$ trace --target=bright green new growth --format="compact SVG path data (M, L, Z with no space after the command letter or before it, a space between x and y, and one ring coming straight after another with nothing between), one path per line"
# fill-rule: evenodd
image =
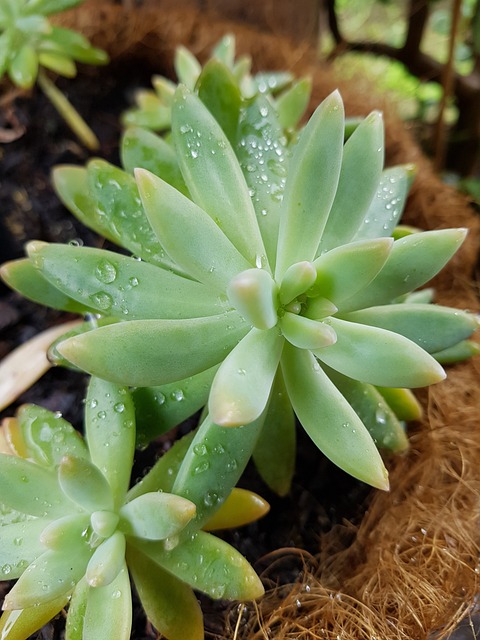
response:
M15 455L0 454L3 512L11 516L0 525L0 579L19 578L4 600L0 629L2 639L27 638L69 603L66 631L66 640L127 640L130 636L132 612L129 571L147 615L156 628L170 640L203 639L202 614L192 588L199 589L214 598L251 599L263 594L262 584L247 561L227 543L201 530L234 526L260 516L266 509L260 498L233 488L249 457L238 446L238 435L205 422L200 429L177 443L138 484L128 491L135 445L135 416L132 396L125 387L92 378L86 401L85 442L66 420L40 407L26 406L6 425ZM219 471L218 464L224 460L231 470ZM211 447L211 471L204 457Z
M93 161L85 168L57 168L54 182L64 202L84 222L134 253L140 260L97 249L30 243L28 259L3 267L4 279L23 292L33 276L43 286L39 300L54 306L77 306L104 317L99 325L88 323L67 340L60 340L50 354L59 362L66 361L96 376L133 386L143 440L172 427L208 402L209 420L229 428L262 420L265 426L252 447L254 459L264 479L279 493L288 492L295 452L295 414L315 444L336 464L354 476L377 487L388 489L387 473L376 447L402 451L407 445L401 417L404 398L396 414L389 405L387 388L418 387L438 382L446 375L434 356L466 340L477 327L476 317L462 311L410 300L409 293L429 281L449 260L464 240L463 228L411 234L394 241L391 237L401 214L410 179L410 168L398 167L383 170L383 122L376 111L359 124L345 142L343 104L338 93L331 94L318 108L295 142L289 145L272 101L260 94L241 103L232 143L203 101L181 86L172 103L172 147L149 132L130 133L123 153L126 167L141 166L133 177L102 161Z
M51 25L47 17L78 5L84 0L0 0L0 78L6 73L16 86L26 89L31 88L37 80L41 88L77 136L91 149L98 149L98 142L94 134L62 93L57 89L43 69L50 70L62 76L71 78L76 75L75 61L90 64L106 64L109 58L105 52L92 46L87 39L75 31Z

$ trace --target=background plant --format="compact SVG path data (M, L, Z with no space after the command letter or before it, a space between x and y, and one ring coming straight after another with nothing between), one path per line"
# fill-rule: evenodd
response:
M135 417L132 396L126 388L92 377L86 399L85 440L60 416L33 405L22 407L16 418L4 421L3 431L6 453L0 454L0 473L4 489L0 533L0 578L18 580L5 599L0 626L3 639L27 638L69 603L66 631L67 640L95 638L116 639L130 637L131 617L129 571L146 612L153 625L169 639L203 638L202 614L192 587L208 593L212 598L251 599L263 594L262 584L247 561L229 545L200 528L210 529L241 525L264 514L269 506L253 493L233 488L249 457L238 446L238 434L206 423L179 442L163 456L141 482L128 491L135 447ZM207 447L212 447L211 464L204 467Z
M95 135L62 93L57 89L43 69L50 70L62 76L73 78L77 73L75 61L91 64L106 64L109 58L105 52L92 46L84 36L72 30L55 26L50 23L49 16L81 4L82 0L0 0L0 78L6 73L15 85L24 89L30 89L36 81L71 128L88 148L97 149L99 145Z

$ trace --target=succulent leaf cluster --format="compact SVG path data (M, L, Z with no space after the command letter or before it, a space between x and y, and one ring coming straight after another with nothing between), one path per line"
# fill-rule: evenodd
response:
M52 26L47 17L78 5L84 0L0 0L0 77L6 72L14 84L23 88L30 88L36 81L39 67L43 67L66 77L74 77L76 73L75 61L91 64L105 64L108 60L106 53L92 46L86 38L73 30Z
M445 374L434 355L467 339L477 326L475 317L465 312L410 299L411 292L428 282L456 252L467 233L461 228L394 236L411 178L410 167L383 168L383 125L380 113L369 114L346 139L343 103L337 91L323 102L297 137L286 138L274 102L260 92L242 102L242 108L230 118L236 123L233 139L198 96L180 85L171 104L171 142L145 131L124 138L123 155L126 168L136 167L135 177L103 161L93 160L85 167L57 167L54 180L61 198L80 219L135 255L130 257L99 249L30 243L27 259L3 267L4 278L14 287L48 304L101 315L55 345L50 356L99 377L134 387L140 425L154 422L158 434L207 404L209 421L225 427L239 427L263 419L264 425L252 454L265 481L279 493L288 491L294 466L295 415L314 442L330 459L353 476L385 490L388 476L377 448L401 450L408 446L401 421L412 396L394 389L425 386L442 380ZM388 400L403 394L397 414ZM155 435L147 425L144 437Z
M177 47L174 60L174 66L178 82L197 94L215 116L230 140L236 136L236 122L243 100L249 99L258 94L267 95L275 104L280 124L286 130L294 130L304 113L310 97L311 82L308 77L296 80L289 71L251 73L252 59L246 55L236 58L236 44L234 35L228 34L221 39L213 49L210 58L203 67L197 59L189 50L182 46ZM136 106L123 113L123 122L125 126L137 126L156 132L168 133L171 126L171 109L177 84L168 79L157 75L152 78L153 89L138 89L135 95Z
M135 416L133 400L127 388L92 377L86 401L85 440L61 416L32 405L24 406L15 418L5 420L3 427L6 453L0 453L3 512L10 515L0 525L0 579L19 578L5 599L0 627L3 639L27 638L68 604L66 635L67 640L98 638L116 640L130 637L132 613L129 573L147 614L154 626L170 640L203 638L202 614L192 588L207 592L212 598L251 599L263 594L262 584L247 561L234 549L205 530L241 525L264 514L269 505L253 493L233 488L248 459L237 451L233 459L230 432L207 424L180 441L129 491L129 485L135 447ZM235 469L222 474L201 467L208 446L214 449L213 457L235 460Z

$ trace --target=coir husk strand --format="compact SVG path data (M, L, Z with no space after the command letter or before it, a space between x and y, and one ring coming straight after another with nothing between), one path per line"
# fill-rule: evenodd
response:
M478 563L479 553L480 439L478 413L479 359L449 368L447 381L421 393L426 416L411 434L411 450L404 456L390 459L391 493L373 492L367 513L357 527L347 523L319 537L319 553L314 559L292 549L283 550L270 559L273 568L285 557L296 557L303 570L297 583L270 589L259 603L226 613L224 638L251 640L268 638L285 639L378 640L444 638L472 608L479 586ZM307 46L292 45L288 40L193 10L136 10L130 13L117 6L99 6L94 1L64 18L64 23L78 29L108 51L115 63L132 57L161 71L171 70L174 48L182 43L202 59L225 32L235 32L239 53L251 53L256 69L291 69L297 74L309 73L313 79L312 108L334 88L340 87L348 115L364 115L376 107L385 110L387 164L415 162L418 171L403 221L427 229L463 226L471 230L461 251L434 281L438 303L479 311L478 294L473 276L478 250L479 222L463 197L439 181L416 144L385 102L362 80L346 83L336 77L328 66L315 63L314 52ZM265 576L267 584L273 569L267 569Z

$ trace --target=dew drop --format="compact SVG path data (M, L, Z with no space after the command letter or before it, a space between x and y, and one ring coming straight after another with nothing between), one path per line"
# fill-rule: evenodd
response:
M114 411L117 413L121 413L125 410L125 406L124 403L120 402L119 402L114 405Z
M100 411L97 413L97 417L100 419L105 419L106 417L106 412L104 411Z
M97 279L101 282L105 284L109 284L115 281L117 275L117 271L115 267L112 263L105 259L103 259L98 263L95 271L95 275Z
M129 280L130 285L133 287L134 287L138 286L139 282L138 278L136 277L131 277Z
M10 564L6 564L4 565L3 565L1 570L4 575L8 575L11 573L12 569L11 565Z
M195 467L193 471L194 476L195 475L199 475L203 473L209 469L210 465L208 461L205 461Z
M94 303L95 306L102 310L108 310L112 306L113 302L111 295L106 292L99 291L89 296L90 300Z
M180 402L184 400L184 394L183 390L179 389L175 390L171 393L171 399L177 402Z
M193 452L197 455L202 456L206 455L207 451L207 447L203 443L199 443L193 447Z

